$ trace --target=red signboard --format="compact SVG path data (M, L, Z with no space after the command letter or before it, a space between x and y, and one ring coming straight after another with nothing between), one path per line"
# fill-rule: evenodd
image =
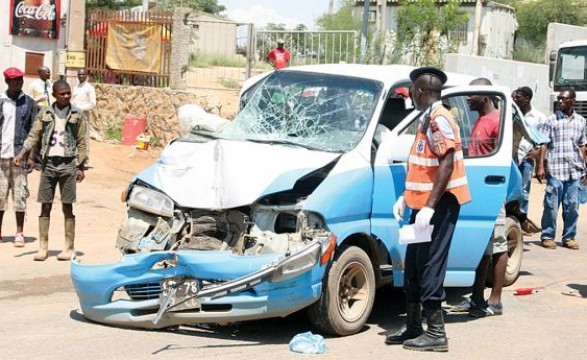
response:
M11 0L10 35L21 36L28 36L52 39L57 39L59 34L61 0Z

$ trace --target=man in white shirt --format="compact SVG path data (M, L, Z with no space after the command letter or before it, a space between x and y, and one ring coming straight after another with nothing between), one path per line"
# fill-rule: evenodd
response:
M4 213L7 206L9 194L12 193L12 200L16 218L16 233L14 237L14 247L25 247L25 239L23 232L26 207L26 201L28 197L27 178L27 170L34 168L34 162L29 159L19 166L13 165L13 159L21 150L38 112L38 107L32 98L22 92L24 72L17 68L11 67L2 72L8 88L6 92L0 95L0 232ZM2 237L0 233L0 241L2 241Z
M53 100L52 93L52 82L49 80L51 73L50 69L45 66L41 66L37 71L39 78L32 82L29 88L29 94L37 104L40 107L45 107L50 105Z
M88 81L87 71L84 69L79 69L77 75L79 83L73 90L71 102L72 104L84 113L87 123L87 130L86 155L87 153L86 162L86 167L88 164L89 157L90 121L90 111L96 107L96 96L95 89L92 84Z
M538 158L539 150L526 140L522 138L518 151L518 167L522 175L522 191L523 197L520 206L520 211L527 216L528 210L528 202L532 179L535 163ZM537 130L540 124L546 120L545 115L531 106L531 100L533 96L532 90L528 86L523 86L513 92L513 100L523 113L526 123L530 126ZM521 224L522 228L526 235L530 235L537 232L540 232L540 228L534 224L531 220L526 218Z

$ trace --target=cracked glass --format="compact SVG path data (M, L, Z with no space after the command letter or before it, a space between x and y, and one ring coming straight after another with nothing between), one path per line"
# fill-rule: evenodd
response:
M362 137L372 116L383 87L382 83L374 80L344 76L293 71L277 71L262 80L244 93L241 99L241 109L238 116L211 137L217 138L299 146L329 152L345 152L355 147ZM197 131L191 134L207 135Z

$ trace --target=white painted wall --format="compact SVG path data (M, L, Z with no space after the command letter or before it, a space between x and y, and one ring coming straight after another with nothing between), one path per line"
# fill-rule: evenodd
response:
M52 71L52 76L56 76L57 64L57 49L65 49L66 39L66 30L65 26L61 26L59 34L59 39L56 40L31 37L25 37L13 36L9 34L9 27L11 12L10 10L11 0L0 0L0 92L6 91L6 85L1 74L5 69L12 66L17 67L24 71L25 65L25 53L28 52L44 53L44 65L48 66ZM68 12L69 0L61 0L61 18ZM26 90L30 81L34 80L34 78L25 77L24 89Z
M494 84L508 87L512 90L522 86L528 86L533 90L534 94L532 102L533 106L547 115L549 115L549 101L550 91L548 79L548 65L530 63L501 59L455 54L447 54L445 62L445 71L453 72L478 77L485 77L491 80Z

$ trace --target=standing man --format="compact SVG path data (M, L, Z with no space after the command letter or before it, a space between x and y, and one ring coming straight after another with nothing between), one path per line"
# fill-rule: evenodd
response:
M26 163L27 168L23 166L14 166L13 161L14 157L20 152L36 117L38 112L38 108L33 99L22 91L24 74L20 69L12 67L5 70L3 74L8 88L5 94L0 96L0 185L0 241L2 241L1 232L1 226L8 199L9 192L12 192L12 200L17 222L14 247L25 247L25 239L23 232L26 207L26 201L28 197L27 176L27 170L34 168L34 162L30 159Z
M57 256L57 260L69 260L74 250L75 224L75 217L73 213L73 204L76 200L76 182L81 182L84 178L84 164L86 156L86 122L81 111L70 105L71 89L68 83L63 80L57 80L53 86L53 95L56 100L53 105L42 110L20 152L14 159L14 165L20 166L22 159L41 142L40 153L42 160L41 176L39 185L38 200L42 204L39 220L39 233L40 247L34 261L44 261L48 255L48 235L51 209L57 184L59 184L62 204L62 209L65 220L65 249Z
M527 139L522 139L518 151L518 167L522 176L522 191L523 197L520 206L520 210L524 219L521 224L523 230L528 236L537 232L541 231L531 220L527 218L528 210L528 203L535 163L539 156L539 148L533 146ZM531 102L533 95L532 91L528 86L523 86L514 91L513 96L513 100L523 113L527 125L537 130L540 124L546 120L545 115L531 106Z
M404 349L422 351L433 351L444 352L448 351L448 343L445 331L441 303L445 297L443 285L446 272L448 253L461 206L471 200L464 167L460 132L450 112L444 108L440 100L442 87L448 77L439 69L428 67L414 69L410 75L412 82L410 93L413 102L417 110L422 111L418 132L409 157L407 175L404 196L400 196L393 207L393 215L399 222L403 218L406 205L412 209L410 223L414 225L417 231L425 231L431 224L433 228L430 242L409 244L406 251L404 281L407 304L406 327L395 334L389 335L386 339L387 344L403 344ZM421 311L422 307L426 310L428 328L424 333L421 322Z
M476 274L471 298L466 307L472 317L481 317L504 314L501 299L502 290L504 285L508 259L508 246L506 232L506 212L504 203L495 222L493 232L485 252L476 270ZM472 129L468 155L472 157L489 155L493 152L498 142L500 119L500 112L495 106L493 98L487 95L471 95L468 99L469 109L479 112L479 116ZM488 269L491 260L493 263L493 284L490 295L487 301L484 300L484 293ZM472 81L469 85L492 85L491 81L485 78L479 78Z
M96 95L94 87L88 80L88 75L86 69L79 69L77 75L79 84L74 88L71 101L72 105L83 112L87 123L86 130L87 128L86 157L86 166L88 165L89 157L90 133L90 111L96 107Z
M30 86L29 91L31 97L32 97L39 107L44 107L49 106L52 100L53 100L51 96L52 90L52 82L49 80L51 73L49 68L45 66L41 66L37 71L39 78L33 81Z
M546 144L541 145L539 159L536 168L536 176L539 182L546 180L545 195L543 205L541 245L548 249L555 249L557 245L554 240L556 232L556 224L558 209L562 205L562 216L563 222L562 245L568 249L579 250L579 245L576 240L580 188L582 183L586 183L586 171L585 166L587 155L585 151L586 133L586 121L582 116L575 112L573 107L576 95L573 89L569 88L561 91L557 97L560 108L541 125L540 130L551 140Z
M277 39L277 47L272 49L267 55L266 59L276 70L284 68L288 66L291 57L290 53L284 46L284 39Z

